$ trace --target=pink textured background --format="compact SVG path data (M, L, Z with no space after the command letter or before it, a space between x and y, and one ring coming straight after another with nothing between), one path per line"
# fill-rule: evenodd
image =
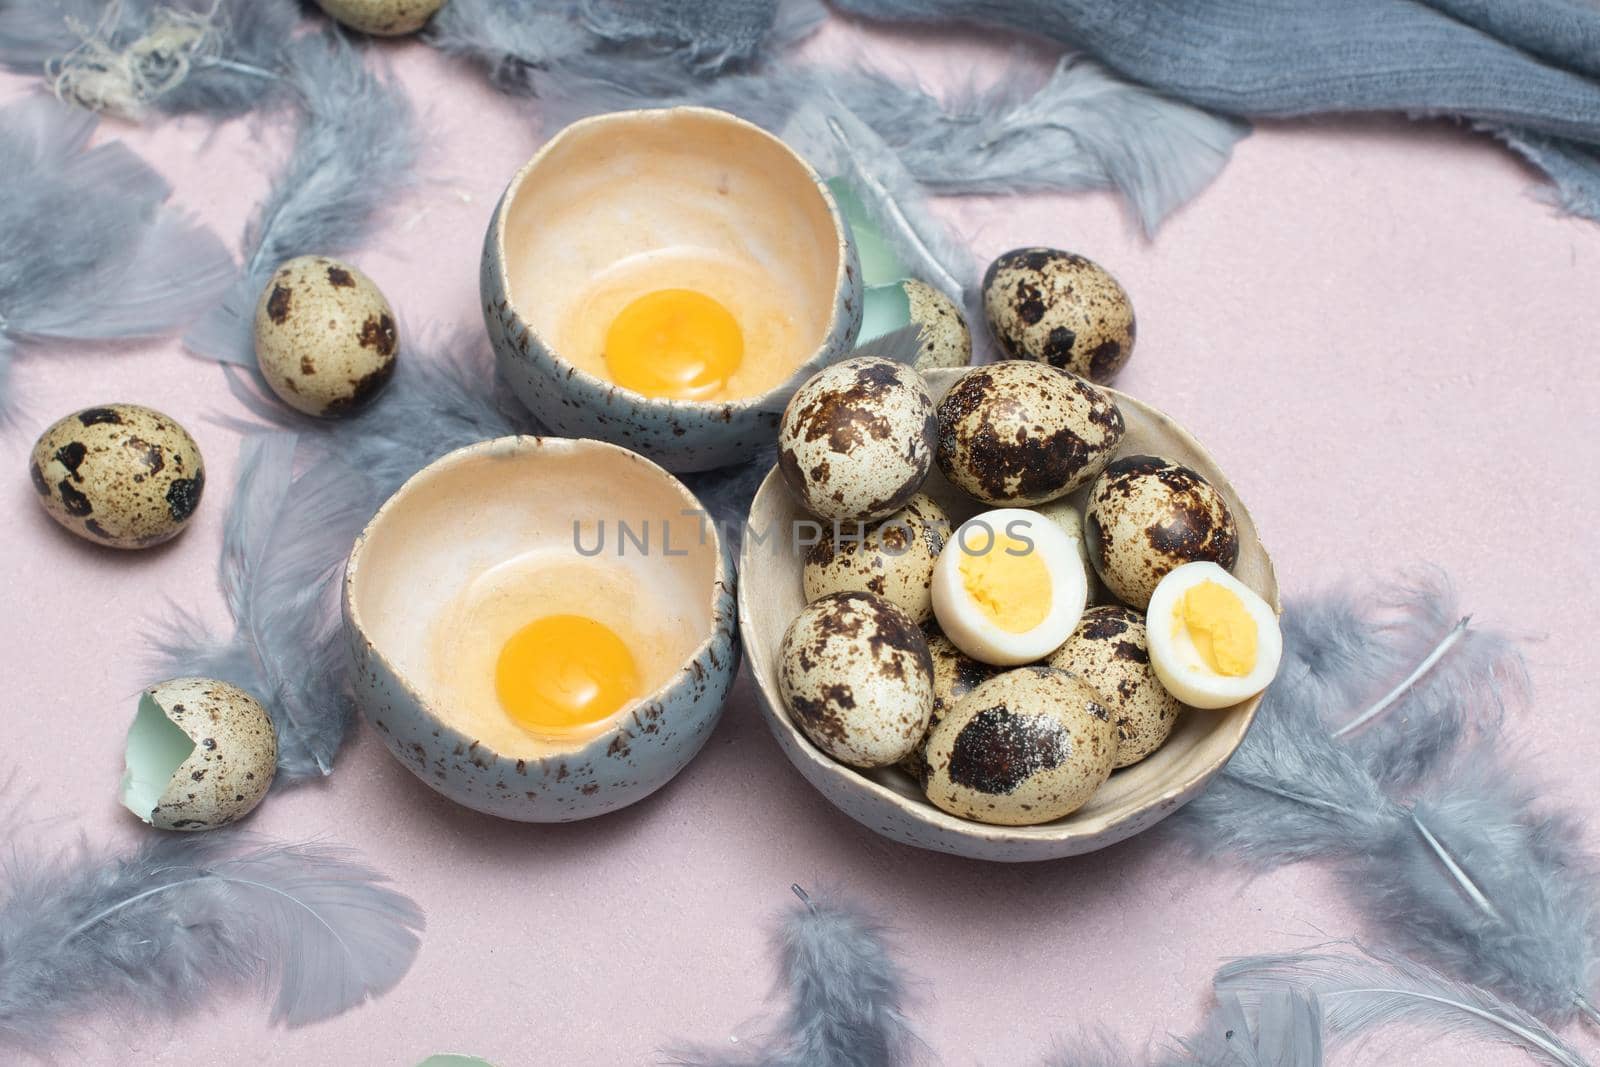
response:
M1086 253L1115 271L1138 305L1140 346L1119 386L1172 413L1207 444L1250 505L1289 593L1428 560L1447 568L1480 620L1524 633L1538 696L1507 730L1559 803L1600 814L1591 782L1600 742L1594 703L1600 388L1600 227L1562 217L1530 196L1533 174L1489 140L1443 125L1363 118L1264 126L1242 144L1218 182L1147 243L1109 195L964 200L939 205L984 259L1016 245L1047 242ZM1220 959L1354 932L1355 920L1326 868L1306 864L1256 878L1193 864L1152 835L1080 860L1006 868L913 851L879 839L829 808L782 759L741 682L704 754L658 797L615 816L566 827L523 826L476 816L428 792L361 728L328 782L273 795L252 828L288 839L319 835L358 846L425 906L430 924L416 968L390 997L331 1023L291 1032L267 1030L263 1004L243 997L202 1018L90 1022L61 1059L86 1063L410 1064L435 1051L470 1051L500 1064L652 1062L663 1042L750 1035L771 982L766 934L793 881L844 890L892 922L901 960L915 974L926 1037L948 1064L1032 1063L1059 1034L1093 1024L1135 1041L1194 1025ZM165 341L113 353L26 354L16 372L19 418L0 435L0 660L6 680L0 762L33 819L25 840L130 845L142 831L115 801L123 735L146 670L146 626L174 603L223 625L226 617L213 574L238 443L214 418L233 409L219 370ZM436 324L479 331L476 257L499 189L537 143L535 115L417 45L386 48L431 131L418 191L397 204L383 234L355 259L391 296L411 337ZM23 467L33 436L56 416L116 399L154 404L181 419L202 441L212 484L192 530L171 546L130 556L96 549L57 530L36 504ZM171 176L178 201L235 240L287 149L283 130L177 122L139 128L107 124ZM832 25L809 49L818 59L843 60L859 50L932 83L997 77L1023 59L998 42L956 44ZM1504 1049L1396 1033L1335 1055L1333 1063L1516 1064L1526 1060ZM22 80L0 78L0 99L27 90ZM1599 1054L1593 1030L1572 1037Z

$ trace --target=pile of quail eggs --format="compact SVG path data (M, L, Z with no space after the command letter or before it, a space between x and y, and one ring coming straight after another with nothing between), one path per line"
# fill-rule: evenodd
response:
M1134 317L1127 295L1108 273L1084 257L1037 247L1001 255L985 276L985 316L1005 359L965 370L937 404L918 368L878 358L857 357L824 369L795 392L780 425L778 470L800 504L827 528L803 561L804 608L784 634L778 667L779 691L793 720L823 752L859 769L899 766L917 779L931 804L958 817L1018 826L1054 821L1080 809L1115 770L1141 761L1162 747L1186 707L1228 707L1264 688L1276 669L1280 644L1273 610L1230 574L1239 550L1235 521L1224 498L1199 472L1165 457L1117 454L1126 426L1114 395L1101 387L1126 363L1134 343ZM1249 677L1193 680L1185 675L1168 620L1183 589L1200 579L1224 584L1246 606L1262 645ZM957 527L924 484L936 465L946 482L989 508ZM1013 550L1021 562L984 568L983 551ZM1087 488L1082 510L1067 496Z

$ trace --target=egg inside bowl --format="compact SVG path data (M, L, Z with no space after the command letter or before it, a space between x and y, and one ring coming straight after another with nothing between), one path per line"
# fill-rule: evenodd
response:
M434 462L407 482L376 514L351 551L344 588L345 623L357 659L357 704L393 753L432 787L469 807L523 821L566 821L614 810L644 797L675 775L699 749L718 716L738 661L730 566L714 523L702 520L696 499L674 477L641 456L599 441L512 436L467 447Z
M804 532L814 525L776 471L759 488L751 507L750 529L766 532L763 538L746 537L741 560L740 614L743 642L765 718L787 757L832 804L876 832L909 845L975 858L999 861L1043 860L1094 851L1147 829L1194 797L1225 764L1242 739L1260 701L1259 694L1215 710L1181 714L1170 737L1153 754L1116 772L1075 812L1052 822L1021 826L986 824L951 815L930 803L914 778L900 766L861 771L836 761L814 745L784 707L779 685L783 632L803 607ZM1239 554L1231 576L1276 612L1278 605L1275 573L1246 508L1213 460L1193 437L1161 412L1129 396L1110 390L1127 424L1116 455L1149 453L1173 458L1203 475L1222 495L1237 522ZM951 485L936 468L922 487L958 527L986 511L986 506ZM964 369L931 369L924 376L937 402ZM1086 486L1068 499L1080 506L1090 487Z
M831 194L810 167L778 138L723 111L682 107L610 113L564 128L513 178L491 223L485 244L482 283L486 319L504 374L518 396L548 425L561 432L623 443L679 471L705 469L745 458L751 446L770 438L790 385L848 352L861 326L861 282L847 228Z

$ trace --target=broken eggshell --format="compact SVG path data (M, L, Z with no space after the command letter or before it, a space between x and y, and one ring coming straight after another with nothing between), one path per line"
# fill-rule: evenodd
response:
M268 711L250 694L224 681L187 676L158 683L143 692L127 741L121 798L123 805L148 824L164 830L193 831L212 829L241 820L257 806L272 784L277 762L277 739Z

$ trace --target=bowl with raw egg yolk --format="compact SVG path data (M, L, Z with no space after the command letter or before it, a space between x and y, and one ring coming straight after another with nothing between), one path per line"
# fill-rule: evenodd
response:
M784 632L805 605L803 574L808 550L790 537L770 536L743 540L738 597L743 648L767 722L789 760L834 806L875 832L913 846L980 859L1011 862L1053 859L1096 850L1148 829L1199 793L1239 746L1260 702L1260 695L1183 709L1169 738L1148 757L1112 773L1081 808L1058 820L1034 825L997 825L967 820L933 806L911 775L899 765L862 771L832 759L812 742L789 714L779 691ZM1275 613L1279 607L1274 569L1249 514L1216 463L1190 434L1160 411L1126 394L1106 390L1116 401L1127 427L1115 453L1119 456L1148 454L1167 457L1201 473L1222 496L1237 523L1238 560L1225 580L1252 591ZM787 530L808 519L776 470L768 475L752 502L749 530ZM978 514L1001 515L950 484L936 466L921 490L942 507L955 527ZM937 403L966 368L932 370L923 374ZM1063 499L1081 514L1090 485ZM1022 607L1035 606L1041 575L1024 592ZM1081 585L1055 590L1052 595L1082 597ZM1040 653L1033 647L1005 660L1020 663ZM1108 592L1097 589L1096 603L1113 603ZM1208 564L1189 564L1203 575ZM1010 598L1004 582L993 587Z
M695 106L610 113L579 121L557 133L511 180L488 227L482 259L481 294L499 371L522 402L553 432L620 443L676 471L704 470L740 462L772 440L790 392L819 369L848 355L862 324L862 282L848 228L830 192L810 166L774 135L725 112Z
M481 442L440 458L407 481L378 511L351 550L343 590L345 628L357 663L355 694L363 714L397 759L436 791L470 808L522 822L572 821L635 803L669 781L698 752L717 720L739 661L731 563L715 524L701 521L698 502L674 476L636 453L599 441L522 436Z

